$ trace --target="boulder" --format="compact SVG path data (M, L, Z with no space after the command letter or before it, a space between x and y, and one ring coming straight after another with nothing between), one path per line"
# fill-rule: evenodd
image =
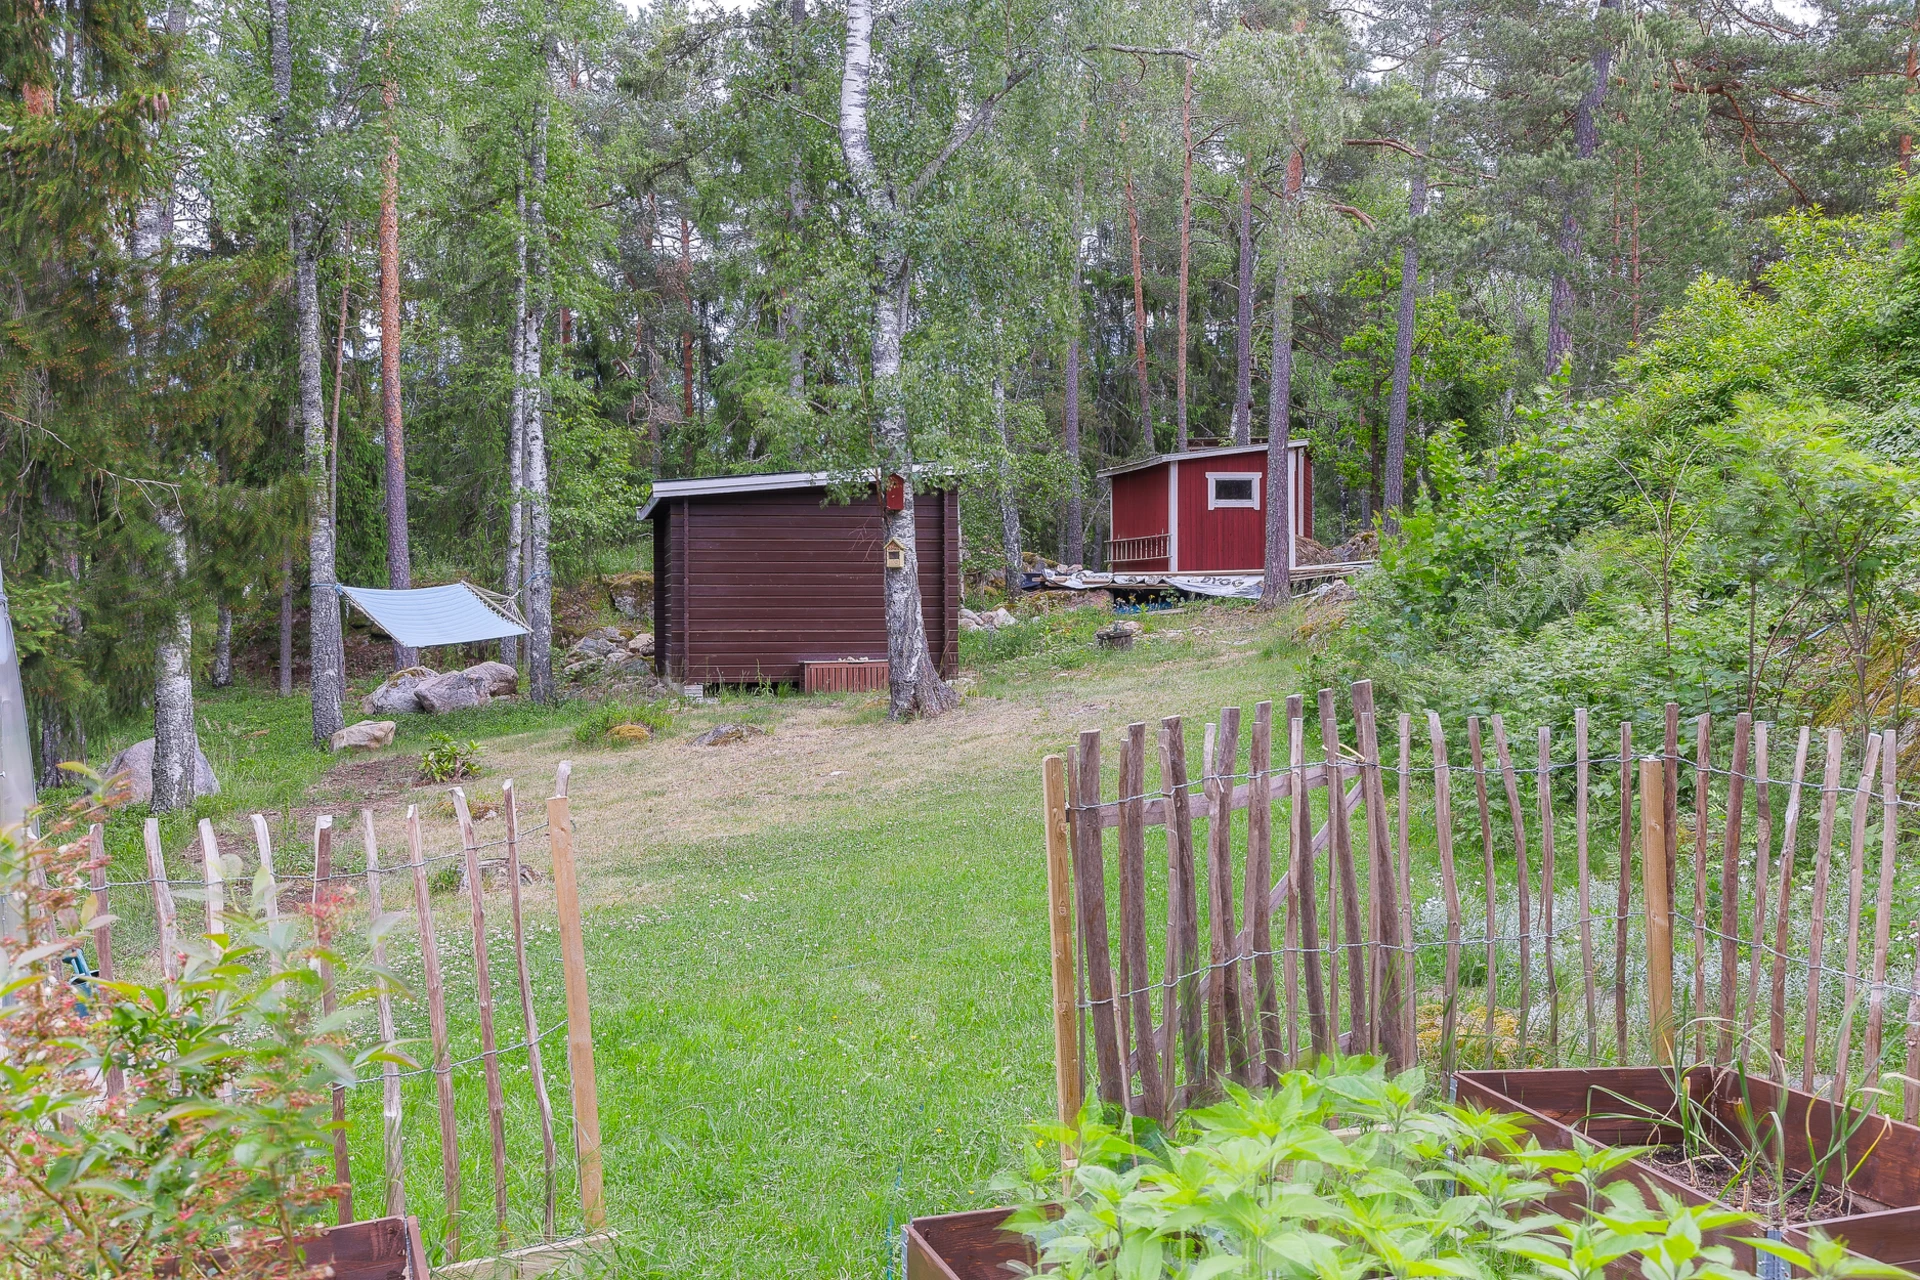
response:
M655 639L652 633L643 632L635 635L626 643L626 649L631 655L651 657L655 651Z
M968 608L962 607L959 611L958 619L961 630L975 632L986 629L986 625L981 616Z
M421 684L416 693L421 710L436 714L483 705L489 700L489 683L485 678L473 676L465 670L447 673Z
M423 710L417 699L417 691L424 682L437 678L438 673L423 666L413 666L394 673L362 701L363 715L380 715L413 714Z
M331 735L329 741L330 750L336 753L346 749L372 750L392 745L397 727L396 722L389 720L364 720L347 726Z
M654 575L644 572L605 575L602 580L607 587L612 608L622 617L638 621L651 621L654 590Z
M607 735L613 741L624 743L636 743L648 741L654 734L647 725L637 723L617 724L609 729Z
M727 723L719 725L695 737L692 741L695 746L717 746L742 742L753 736L764 735L767 731L759 726L748 724Z
M487 681L489 697L503 697L518 694L518 674L514 667L498 661L484 661L465 668L463 674Z
M599 630L578 640L567 652L568 658L603 658L614 651L622 643L617 633L613 638L609 638Z
M128 775L129 799L133 804L151 803L154 739L148 738L126 748L113 757L104 771L104 777L111 778L124 772ZM219 795L221 788L209 762L203 752L196 751L194 774L194 792L196 796Z
M986 615L983 620L990 628L996 630L1006 627L1017 625L1018 619L1005 608L1001 607L994 610L990 615Z

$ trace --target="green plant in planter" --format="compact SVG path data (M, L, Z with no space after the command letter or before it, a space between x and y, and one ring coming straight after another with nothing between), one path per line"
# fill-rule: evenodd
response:
M342 969L340 1009L325 1012L315 962L342 963L315 941L314 921L304 915L266 919L266 879L255 879L252 908L229 911L219 933L181 945L175 982L148 984L73 978L67 959L82 954L94 910L83 824L105 814L85 797L42 837L0 834L0 888L21 910L0 948L0 1138L0 1280L79 1280L218 1275L234 1280L302 1280L322 1273L301 1258L297 1241L317 1230L330 1193L331 1085L350 1082L371 1062L403 1060L386 1047L355 1052L348 1031L356 1006L374 993Z
M1347 1057L1284 1075L1272 1089L1255 1092L1228 1085L1224 1102L1184 1114L1168 1133L1108 1122L1090 1109L1078 1127L1035 1126L1026 1174L997 1182L1021 1200L1007 1226L1029 1235L1044 1273L1072 1280L1213 1280L1217 1277L1304 1280L1547 1277L1551 1280L1600 1280L1611 1263L1653 1280L1728 1280L1739 1275L1728 1247L1704 1243L1708 1235L1748 1220L1740 1213L1663 1198L1650 1207L1631 1183L1610 1180L1634 1152L1582 1143L1571 1150L1543 1150L1522 1128L1518 1118L1435 1101L1418 1069L1389 1077L1377 1060ZM1821 1246L1830 1277L1899 1274ZM1555 1195L1576 1205L1573 1218L1543 1210Z

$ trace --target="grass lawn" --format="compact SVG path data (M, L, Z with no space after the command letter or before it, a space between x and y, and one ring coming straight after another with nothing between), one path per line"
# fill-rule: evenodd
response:
M247 810L271 810L282 867L310 866L307 834L322 811L350 829L335 845L343 870L361 866L357 809L370 803L384 864L403 860L405 807L421 808L429 855L459 848L442 788L407 789L420 750L436 730L476 739L483 774L465 786L475 800L497 798L504 778L517 778L523 828L535 828L558 760L574 760L571 800L585 911L609 1217L621 1236L618 1275L887 1276L906 1218L991 1203L993 1174L1016 1163L1026 1124L1052 1116L1051 1049L1039 772L1042 755L1069 749L1083 728L1105 729L1109 796L1121 725L1183 714L1195 777L1204 725L1223 706L1284 699L1303 677L1288 625L1230 604L1149 616L1149 636L1130 653L1099 652L1090 640L1103 615L1069 611L1003 634L965 637L966 697L960 710L933 723L889 724L882 700L738 694L682 711L651 743L585 748L573 736L590 705L545 709L509 703L438 720L406 719L393 749L347 762L325 759L306 746L306 703L238 690L207 699L202 708L227 793L200 806L230 851L240 847ZM527 889L533 979L562 1152L557 1229L578 1230L557 939L546 880ZM505 1054L509 1240L524 1244L540 1235L543 1196L538 1123L523 1050ZM462 1164L462 1257L495 1251L483 1068L475 1061L455 1068ZM479 1054L468 902L449 869L433 876L437 939L446 972L455 1061ZM432 1079L422 1072L405 1079L407 1200L437 1248L447 1237ZM380 1089L350 1091L354 1183L363 1217L380 1207ZM489 888L487 929L501 1046L523 1040L503 889ZM1417 933L1440 937L1429 780L1417 783L1412 814ZM1455 819L1469 936L1480 934L1478 834L1467 783L1455 779ZM1569 933L1556 973L1568 1061L1585 1054L1574 1020L1582 975ZM1512 932L1512 830L1496 785L1492 819L1505 934ZM136 890L115 896L123 956L151 946L150 908ZM109 833L116 878L144 875L136 812L117 816ZM1558 918L1573 920L1572 804L1559 807ZM189 817L163 824L174 875L198 875ZM422 967L415 929L405 924L389 940L391 966L416 988ZM1164 836L1148 834L1148 919L1164 918ZM745 721L768 730L728 746L695 747L691 737L716 723ZM427 1060L425 1010L415 1001L398 1011L411 1054ZM1600 929L1600 1025L1610 1029L1611 930ZM1595 761L1595 831L1614 821L1609 769ZM1597 902L1613 901L1611 838L1594 847ZM386 907L412 912L411 879L386 879ZM1427 999L1440 978L1440 950L1420 957ZM1511 1007L1514 957L1503 959L1500 1005ZM545 837L531 829L526 861L545 865ZM1468 947L1464 982L1483 981L1478 946ZM1904 912L1920 889L1904 875L1897 896ZM501 818L480 818L480 839L499 838ZM1479 992L1466 992L1465 1021L1477 1026ZM1635 967L1627 980L1637 1003L1645 976Z
M1252 611L1228 605L1151 617L1152 637L1128 654L1095 650L1093 611L1060 613L1011 633L967 637L969 695L959 712L930 724L890 725L881 701L737 695L686 711L654 742L630 748L581 748L571 733L588 708L543 709L511 703L439 719L404 719L394 748L343 764L308 748L306 701L243 688L202 697L203 735L226 791L162 825L173 875L199 875L193 827L204 815L251 868L245 813L269 812L281 868L308 868L313 817L334 813L338 864L361 866L356 809L371 800L384 864L402 860L404 805L422 807L430 855L459 847L439 788L405 792L406 775L433 731L478 740L483 772L467 792L494 796L503 777L517 777L523 825L535 823L559 759L575 761L571 793L584 896L609 1214L622 1239L619 1271L732 1276L875 1276L887 1274L906 1218L987 1203L992 1176L1015 1161L1026 1123L1051 1115L1051 1050L1038 774L1042 755L1069 746L1080 729L1187 712L1197 753L1200 721L1224 704L1286 694L1290 652ZM559 1230L577 1228L557 940L545 880L529 890L532 966L562 1158ZM516 1244L538 1236L543 1195L537 1116L522 1052L506 1055L509 1233ZM493 1210L482 1068L477 1062L455 1069L463 1172L463 1257L493 1252ZM448 983L455 1060L479 1053L467 903L445 874L435 879L436 932ZM406 1078L407 1203L439 1240L445 1220L431 1076ZM379 1209L380 1089L351 1090L350 1127L359 1213ZM500 1044L522 1040L503 891L487 893L488 931ZM151 949L151 909L138 889L116 893L116 945L124 957ZM118 814L108 831L115 880L144 876L139 810ZM730 747L694 748L691 735L721 721L755 721L771 731ZM422 972L413 929L403 926L389 942L390 964L410 982ZM399 1010L410 1053L426 1061L424 1008ZM387 909L411 910L409 878L384 880ZM526 858L544 864L544 839L535 834ZM495 817L480 822L483 841L501 834Z

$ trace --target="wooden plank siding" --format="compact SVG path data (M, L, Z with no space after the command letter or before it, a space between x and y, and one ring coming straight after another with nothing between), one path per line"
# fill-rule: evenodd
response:
M1265 513L1270 496L1266 482L1267 447L1263 445L1200 450L1133 465L1132 469L1110 472L1112 524L1109 549L1115 571L1132 573L1253 574L1265 571ZM1293 486L1294 528L1301 536L1313 537L1313 476L1309 450L1299 446L1288 451ZM1209 507L1209 475L1257 476L1258 507Z
M667 678L689 681L738 683L802 681L805 663L853 658L886 659L887 648L881 584L884 540L877 499L830 503L825 488L790 488L777 491L694 495L663 500L655 510L657 580L664 595L657 603L656 667ZM958 666L958 612L961 595L958 496L950 490L916 495L917 554L928 643L943 675L954 676Z

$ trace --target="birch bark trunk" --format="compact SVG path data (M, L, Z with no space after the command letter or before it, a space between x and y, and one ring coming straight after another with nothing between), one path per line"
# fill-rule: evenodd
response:
M875 315L870 357L873 392L877 407L875 435L884 469L903 478L901 509L881 514L884 540L904 547L904 568L882 570L889 657L890 713L893 718L940 715L958 705L958 695L940 676L926 639L918 569L912 448L898 386L909 299L909 264L900 242L895 200L872 155L869 138L868 109L872 64L872 0L850 0L839 112L842 145L868 221L867 234L875 241L873 270Z
M1006 581L1006 593L1010 600L1021 592L1024 572L1020 516L1018 508L1013 454L1014 442L1006 408L1004 382L996 370L991 388L994 416L1002 448L997 464L998 494L1002 526ZM1000 326L996 321L996 335Z
M552 661L552 584L550 568L551 518L544 428L543 339L549 288L544 211L544 189L547 176L547 143L550 110L544 96L537 110L531 161L527 235L531 253L530 308L526 316L523 355L528 389L524 417L524 477L528 504L527 619L531 633L528 642L529 693L535 701L551 705L558 700ZM551 58L551 46L543 46L543 60Z
M295 272L294 295L298 418L302 432L303 464L308 487L312 734L315 745L324 745L344 724L344 678L340 611L335 585L334 537L323 392L316 253L312 216L296 181L290 195L289 242ZM283 155L291 159L292 62L289 0L269 0L271 66L277 111L274 124Z
M232 649L231 650L233 612L230 606L220 605L217 611L216 635L211 667L211 686L216 689L230 687L233 682Z
M508 529L505 557L504 588L508 597L517 599L523 585L523 544L525 536L525 506L524 493L526 381L525 377L526 317L528 292L526 219L527 215L527 192L523 182L516 192L516 224L515 247L516 274L513 318L510 333L510 372L512 383L509 406L508 455L509 488ZM501 661L511 666L519 663L518 637L505 637L500 644Z
M151 813L163 814L192 805L195 797L194 778L198 750L191 675L192 614L184 605L188 567L184 516L177 507L165 506L155 518L167 537L168 593L176 608L162 632L156 651Z

